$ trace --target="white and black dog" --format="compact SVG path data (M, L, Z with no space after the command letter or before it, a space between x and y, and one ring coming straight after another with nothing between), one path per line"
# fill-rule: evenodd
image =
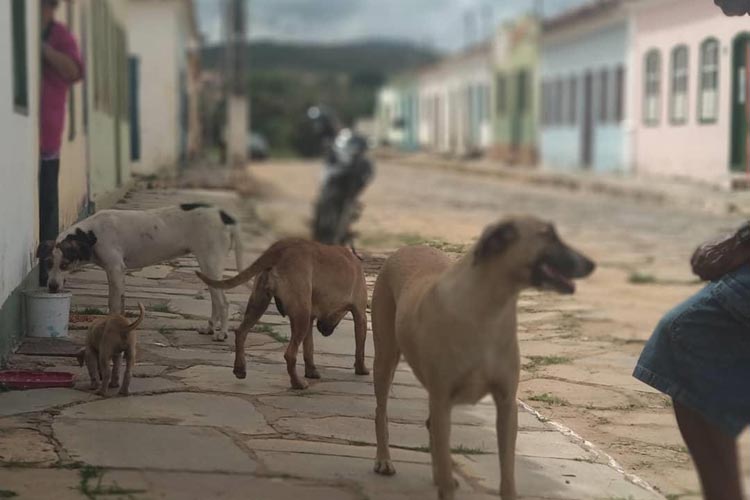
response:
M116 210L103 210L62 232L55 241L42 241L37 252L41 265L46 267L49 275L47 285L50 292L57 292L63 288L66 275L79 266L92 263L104 269L108 277L110 314L122 314L124 306L125 271L149 266L190 253L194 254L203 273L214 279L221 279L224 269L224 261L233 243L238 271L243 270L241 234L236 219L223 210L201 203L195 203L144 211ZM217 342L227 339L229 304L222 290L211 288L212 313L208 328Z

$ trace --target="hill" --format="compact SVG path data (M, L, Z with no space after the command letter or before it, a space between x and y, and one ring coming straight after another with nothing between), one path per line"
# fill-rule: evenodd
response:
M255 71L289 71L311 73L341 73L352 74L375 71L384 75L388 75L433 62L439 56L433 51L406 42L377 40L375 41L361 41L338 44L305 44L269 41L253 41L248 45L247 56L247 67ZM222 69L224 46L218 45L204 48L202 55L203 66L208 69Z
M325 104L333 108L344 123L352 123L361 117L373 116L376 93L390 75L427 64L437 59L437 53L407 43L386 41L365 41L342 44L300 44L265 41L257 41L249 44L247 54L247 77L250 99L250 120L253 131L261 133L267 138L273 153L313 155L319 152L319 145L306 117L307 107L318 104ZM221 71L223 67L223 46L205 47L202 54L203 68Z

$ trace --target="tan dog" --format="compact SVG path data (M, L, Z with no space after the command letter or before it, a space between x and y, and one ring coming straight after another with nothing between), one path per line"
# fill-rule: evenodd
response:
M367 291L363 269L359 259L348 247L330 246L307 240L290 238L282 240L274 244L267 250L248 268L232 279L221 281L212 280L201 273L196 273L207 285L220 289L233 288L257 276L242 323L236 332L236 350L234 372L237 378L244 379L246 375L246 363L244 349L247 334L265 312L273 298L280 313L289 317L291 325L291 339L284 355L292 389L306 389L307 383L298 377L295 365L300 344L304 344L305 377L316 379L321 377L314 363L312 325L317 319L317 329L325 336L330 336L347 312L351 312L354 320L356 349L355 354L355 374L364 375L370 373L365 366L365 343L367 331L366 307L367 303Z
M132 324L123 315L110 315L95 322L90 328L87 335L86 347L79 352L77 356L80 366L86 363L90 378L92 391L98 389L98 394L108 397L108 388L115 388L119 386L119 371L121 354L124 353L126 365L122 383L119 394L125 396L129 395L129 386L136 354L136 337L135 330L142 321L145 315L145 310L143 304L139 303L140 315ZM110 360L113 366L110 373Z
M527 287L548 288L561 293L572 293L576 290L572 279L585 277L595 269L594 263L561 242L552 225L529 217L514 217L488 227L470 253L454 264L440 251L425 246L400 249L387 260L377 279L372 302L372 316L375 354L374 365L374 383L377 402L376 417L377 452L375 472L385 475L395 474L395 470L390 458L387 423L387 405L390 386L402 353L418 379L429 392L429 430L434 479L442 500L453 500L456 484L453 479L449 440L451 408L459 404L475 404L489 393L493 396L497 410L497 436L501 469L501 497L506 500L516 500L514 468L517 415L516 396L520 370L520 358L516 327L516 311L519 293Z

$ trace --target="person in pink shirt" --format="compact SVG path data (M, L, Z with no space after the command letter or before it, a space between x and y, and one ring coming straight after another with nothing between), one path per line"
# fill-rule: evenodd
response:
M59 5L60 0L41 0L42 51L42 74L40 104L40 159L39 182L39 207L40 241L55 240L59 232L59 215L58 182L60 166L60 153L65 120L67 99L70 86L82 78L84 68L77 42L65 26L54 19L55 13ZM39 282L40 286L46 286L47 278L47 270L40 265Z

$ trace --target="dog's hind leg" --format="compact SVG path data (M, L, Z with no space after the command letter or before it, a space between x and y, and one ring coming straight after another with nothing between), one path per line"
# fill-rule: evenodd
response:
M376 285L372 305L373 337L375 352L373 367L374 372L373 376L376 401L376 410L375 423L377 443L377 451L374 469L376 473L383 475L393 475L396 471L390 456L389 445L388 420L387 411L389 392L400 357L400 352L396 341L394 320L395 316L395 305L392 298L383 296L383 291Z
M309 307L294 307L290 306L291 338L284 355L287 366L287 370L292 388L300 390L308 388L308 384L302 379L300 379L296 369L297 356L300 344L305 341L305 337L312 334L312 322Z
M228 336L228 310L229 304L223 291L215 288L209 288L209 292L212 304L212 310L211 317L209 321L209 333L213 333L213 340L219 342L226 340ZM204 275L212 279L219 280L222 278L223 268L223 254L213 253L215 254L207 255L196 254L199 266Z
M120 386L120 377L119 375L122 356L121 352L112 356L112 364L111 379L109 385L110 388L116 388Z
M132 375L132 370L135 360L135 345L133 345L128 347L124 354L125 362L126 363L121 386L119 392L120 395L125 396L129 396L129 387Z
M268 273L263 273L256 277L253 291L248 302L243 320L241 324L235 333L235 359L233 372L237 378L242 379L246 378L245 340L248 334L265 312L270 304L272 298L272 294L268 284Z
M99 387L99 383L100 375L98 356L94 350L90 348L86 348L85 353L85 361L89 375L90 379L90 390L95 390Z
M518 412L515 394L510 395L496 391L493 395L496 406L496 427L501 476L500 492L502 500L517 500L515 481L515 455L518 421Z
M311 323L310 329L303 342L303 353L305 368L305 377L312 379L320 379L320 374L316 367L314 360L314 344L312 328L312 321Z

